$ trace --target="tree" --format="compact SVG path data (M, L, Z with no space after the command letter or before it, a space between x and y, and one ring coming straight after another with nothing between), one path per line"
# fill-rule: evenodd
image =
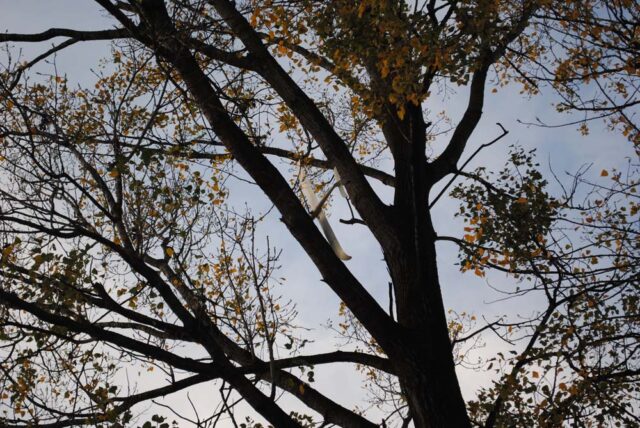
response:
M612 423L637 424L638 370L638 232L637 165L631 165L626 175L613 171L611 184L588 183L580 174L564 195L551 196L531 154L514 148L509 165L496 177L482 169L468 172L462 155L481 118L487 86L520 82L531 95L547 87L561 96L558 110L584 112L579 126L601 116L639 147L633 108L638 104L638 27L640 8L635 1L510 0L506 1L363 1L95 0L114 21L114 28L91 31L56 28L37 34L1 34L0 41L19 43L65 39L31 60L15 62L9 54L2 77L2 182L0 216L3 234L1 304L3 375L0 390L6 426L127 425L134 405L211 380L221 381L220 406L204 424L215 425L224 413L231 416L240 397L272 426L378 426L364 415L350 410L313 388L313 366L343 362L356 363L365 373L380 405L392 406L382 424L423 427L512 426ZM262 220L227 203L239 167L264 194L342 304L340 330L359 345L356 350L306 355L292 304L277 296L278 253L268 241L261 251L254 233ZM482 276L490 269L504 271L517 281L510 294L543 294L545 307L531 318L474 325L474 317L448 318L438 277L436 242L449 240L460 245L460 269ZM305 206L299 181L312 180L317 191L344 188L354 216L345 222L368 229L378 243L391 279L389 310L356 278L313 222L323 207ZM491 362L504 375L466 406L459 388L452 349L468 344L488 329L521 346ZM95 87L75 87L63 74L41 75L30 73L39 63L72 44L112 40L112 56L97 70ZM453 85L468 88L468 105L439 155L428 157L425 150L439 131L425 109L432 91ZM430 209L459 177L466 178L451 194L463 201L459 215L469 223L462 238L440 236L434 228ZM163 370L168 383L142 392L128 392L118 380L118 371L127 366ZM310 413L288 412L279 398L283 394L296 398ZM391 200L384 200L373 180L393 189ZM585 198L578 183L591 189ZM169 425L157 416L150 423ZM279 169L272 159L286 161Z

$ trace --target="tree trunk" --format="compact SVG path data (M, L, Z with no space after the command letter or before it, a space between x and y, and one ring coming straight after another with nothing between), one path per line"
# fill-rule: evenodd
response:
M396 287L410 291L403 296L396 292L398 299L398 322L405 328L404 345L400 356L391 357L396 364L402 389L406 396L416 428L449 427L462 428L470 426L465 405L456 376L451 344L448 334L447 322L437 279L437 275L431 276L427 282L416 280L423 278L426 270L435 269L435 247L431 241L432 252L423 264L407 270L407 276L415 278L404 286L396 283Z
M464 401L458 383L449 339L447 334L445 317L432 311L429 319L415 320L414 325L420 324L424 326L421 330L410 330L408 334L405 357L399 360L401 367L400 383L406 395L416 427L466 427L470 426Z
M398 318L403 334L399 355L390 355L391 360L396 362L402 389L406 395L415 426L420 428L443 427L465 428L470 424L456 375L445 310L441 294L437 268L435 242L436 235L431 219L428 204L429 186L427 178L427 161L425 156L426 136L426 126L420 109L409 105L407 118L399 126L400 132L388 128L385 134L392 150L396 167L396 182L394 202L395 218L395 228L399 234L399 248L387 248L385 255L394 286Z

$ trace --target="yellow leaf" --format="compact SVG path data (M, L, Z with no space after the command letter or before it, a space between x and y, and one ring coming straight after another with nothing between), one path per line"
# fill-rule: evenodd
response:
M169 257L173 257L173 256L175 253L173 248L171 247L166 247L165 250L166 255Z
M366 2L362 2L359 7L358 10L358 17L361 18L362 18L366 9L367 4Z
M520 204L526 204L528 200L526 197L521 197L517 199L516 202Z
M288 51L286 47L284 46L283 42L280 42L278 45L277 50L278 54L282 55L286 55Z
M387 61L386 59L382 61L382 66L380 72L381 72L381 76L382 78L386 78L389 75L390 71L388 60Z
M300 394L304 394L305 393L305 389L303 384L301 383L299 386L299 390Z
M255 28L257 26L258 22L258 15L260 11L259 9L256 9L253 13L250 19L250 22L251 26Z
M109 171L108 175L113 178L117 178L120 175L118 170L116 169L112 169L114 170Z
M405 116L405 110L404 106L401 106L398 110L397 112L398 116L401 120L403 120Z
M604 169L603 168L600 174L600 176L605 177L609 175L608 171Z
M537 371L533 371L532 373L532 377L535 378L539 378L540 376L538 372Z
M12 253L14 249L14 246L12 245L7 245L2 251L2 258L5 259L11 256Z

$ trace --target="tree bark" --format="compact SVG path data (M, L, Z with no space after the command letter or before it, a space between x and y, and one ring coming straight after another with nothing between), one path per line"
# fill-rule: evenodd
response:
M391 356L390 360L395 362L401 386L406 395L415 426L420 428L445 427L468 427L470 424L456 375L445 310L440 289L437 266L435 242L436 236L428 208L429 186L425 153L427 125L424 121L422 110L408 104L406 118L400 122L388 120L385 134L392 148L396 169L396 183L394 200L395 226L400 238L401 246L397 253L385 254L393 282L397 307L398 321L403 331L403 345L399 356Z

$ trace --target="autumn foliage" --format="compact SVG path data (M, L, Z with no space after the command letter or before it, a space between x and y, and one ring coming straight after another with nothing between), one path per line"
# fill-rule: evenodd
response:
M112 19L111 27L88 31L51 25L47 32L28 34L0 33L3 50L0 87L0 425L9 427L120 426L168 426L385 427L639 426L640 215L639 178L640 4L633 0L129 0L95 0L96 9ZM470 168L479 153L512 144L509 124L498 124L496 138L479 146L471 141L490 96L499 97L509 88L518 87L524 100L545 95L559 123L588 135L591 126L606 127L637 156L596 172L582 166L562 178L540 165L536 151L510 145L504 169ZM317 269L303 274L310 296L321 286L339 299L328 326L304 325L279 269L290 260L277 247L288 242L272 235L276 220L297 244L284 251L303 251ZM456 312L455 302L443 301L437 267L444 261L492 286L497 280L506 303L502 317ZM353 382L363 381L365 408L352 408L318 385L319 368L344 363L352 367ZM328 225L316 225L333 206L342 207L348 218L330 217L330 223L365 229L377 248L346 262ZM55 60L77 43L109 45L110 55L90 66L91 83L73 81ZM193 409L198 419L156 403L174 392L185 400L196 384L213 392L207 409ZM459 235L447 236L435 228L431 213L444 198L458 201ZM384 299L349 266L353 263L380 264L389 275ZM463 399L455 366L484 371L491 380L469 400ZM465 109L460 117L432 109L435 98L451 103L450 91L462 93ZM329 328L341 341L309 349L309 329ZM445 244L459 248L458 259L436 259ZM24 43L36 44L42 53L24 58L19 52ZM324 205L315 207L300 189L315 191ZM499 338L501 350L482 347L488 336ZM532 126L552 126L538 119Z

